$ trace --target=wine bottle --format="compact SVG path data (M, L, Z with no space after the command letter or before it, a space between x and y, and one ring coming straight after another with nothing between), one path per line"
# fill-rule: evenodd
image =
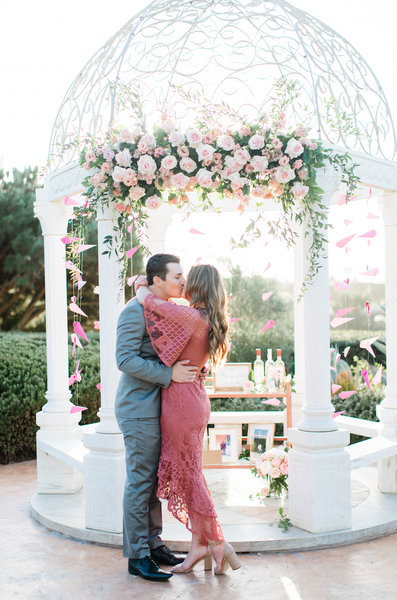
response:
M271 391L275 390L274 369L274 362L272 359L272 349L268 349L267 352L267 360L265 364L266 380L266 390Z
M264 364L262 360L261 359L261 351L260 349L256 349L256 359L254 363L254 379L255 385L258 389L262 385L264 377Z
M284 363L281 358L281 349L277 349L277 359L275 363L275 388L278 390L282 390L283 388L285 377L285 367Z

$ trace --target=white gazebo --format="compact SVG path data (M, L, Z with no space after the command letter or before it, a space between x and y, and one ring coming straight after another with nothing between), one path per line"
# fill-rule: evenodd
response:
M397 316L397 190L396 137L387 101L374 73L355 49L332 29L283 0L156 0L132 19L104 45L82 69L70 87L56 117L50 144L50 155L84 131L99 136L117 116L116 93L122 84L140 83L149 120L156 100L177 101L169 82L203 92L212 102L224 100L244 114L255 115L272 101L269 96L274 79L284 76L298 80L302 88L302 100L314 114L311 134L337 150L348 151L357 165L361 188L370 187L379 198L386 229L386 323L388 379L385 398L378 409L380 424L347 417L332 418L333 408L330 398L328 263L324 257L319 274L299 304L295 304L295 390L293 401L294 427L287 433L292 446L290 454L290 516L294 525L312 534L351 528L350 470L378 461L378 488L385 494L397 494ZM45 244L46 306L48 373L47 403L37 415L38 495L32 501L33 513L38 496L57 494L73 494L85 487L85 530L118 534L122 531L122 502L125 473L123 439L114 416L114 402L119 375L115 360L116 323L125 301L118 297L118 266L114 257L102 256L104 236L111 234L115 217L109 208L98 216L98 234L101 371L102 401L97 425L79 426L80 414L70 414L66 281L64 244L59 240L66 234L73 208L64 204L65 197L80 196L86 172L78 166L76 147L72 147L60 157L55 158L35 201L35 214L41 222ZM177 208L165 205L149 219L149 244L152 252L164 251L166 230ZM344 188L337 173L330 169L318 174L319 185L325 191L323 201L327 207L336 202ZM307 267L306 255L310 239L300 235L295 251L296 298ZM336 122L341 110L350 114L361 135L344 136L325 119L326 105ZM349 447L349 432L361 433L372 439ZM187 109L181 101L176 104L177 117L185 119ZM298 102L294 108L297 123L306 118ZM223 210L233 211L235 206L225 201Z

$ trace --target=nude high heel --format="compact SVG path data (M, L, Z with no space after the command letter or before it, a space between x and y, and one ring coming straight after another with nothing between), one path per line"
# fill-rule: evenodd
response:
M199 562L204 561L204 571L212 571L212 555L207 545L207 550L205 555L201 558L197 559L191 566L188 570L183 568L183 563L175 566L171 570L172 573L190 573L193 569ZM191 541L200 544L200 540L193 540Z
M225 573L229 566L234 570L240 569L241 565L234 549L228 542L224 541L225 542L209 542L209 546L214 546L222 544L224 552L224 556L219 570L215 566L214 573L216 575L220 575Z

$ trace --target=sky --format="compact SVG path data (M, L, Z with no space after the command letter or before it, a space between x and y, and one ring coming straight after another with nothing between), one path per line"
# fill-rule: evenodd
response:
M55 0L21 0L16 3L7 3L2 6L2 29L0 37L0 76L2 83L0 98L0 159L6 170L36 165L41 166L46 162L51 131L57 111L68 88L80 70L96 51L135 14L149 4L149 0L122 1L113 6L103 0L69 0L63 3ZM397 79L394 75L397 58L397 47L394 40L397 5L391 0L376 4L371 0L334 0L330 2L314 0L290 0L292 4L320 19L347 39L363 56L377 76L384 90L394 118L397 122ZM230 251L230 232L241 231L241 224L246 218L224 215L221 228L217 216L205 219L206 239L197 240L181 233L185 226L178 217L168 234L167 242L172 250L176 239L183 245L187 261L191 264L198 255L209 261L220 256L232 256L234 263L241 264L246 273L260 273L268 262L262 247L256 246L244 251ZM338 278L355 267L355 252L363 263L367 260L357 244L349 254L335 253L333 233L339 239L350 234L350 229L342 223L350 209L357 222L349 226L364 233L366 224L376 227L378 234L371 246L364 248L369 260L383 261L383 228L380 220L366 221L365 201L364 208L336 207L332 209L330 219L336 229L330 236L330 273ZM275 241L267 249L272 266L267 275L293 281L293 254ZM203 228L203 215L190 218L189 227ZM378 216L377 200L370 199L369 210ZM381 269L378 281L382 281L383 273Z

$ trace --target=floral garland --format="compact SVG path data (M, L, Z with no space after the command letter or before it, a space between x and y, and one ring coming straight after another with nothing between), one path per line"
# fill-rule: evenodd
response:
M107 238L108 252L115 248L120 261L124 261L123 279L126 271L125 241L127 232L134 228L142 246L148 254L144 228L149 211L156 210L165 202L193 211L198 207L189 201L189 193L196 189L200 207L207 209L213 206L211 195L215 193L218 198L233 198L237 203L237 210L243 213L251 198L255 199L258 212L237 243L231 240L234 247L246 247L249 242L261 236L260 221L266 222L270 234L293 245L296 236L291 227L291 222L304 223L312 235L312 243L309 251L310 265L302 286L302 293L320 268L318 259L325 251L327 225L322 200L323 190L316 184L316 171L331 163L341 173L342 179L347 185L347 198L352 194L358 180L348 154L341 155L323 147L322 143L308 137L309 132L305 124L287 129L287 110L297 96L296 83L280 80L275 85L276 94L269 114L262 112L256 121L248 123L225 104L215 105L206 101L198 94L186 93L180 88L175 88L187 104L195 107L196 119L193 126L184 130L174 121L168 110L162 110L160 119L151 132L147 128L141 99L137 90L130 90L130 99L136 120L134 127L121 127L112 129L102 144L91 137L81 153L80 164L86 170L94 169L94 175L89 174L84 181L86 204L75 213L80 221L96 212L100 205L111 203L118 213L118 229L114 247L112 238ZM265 200L271 199L283 210L277 221L269 221L261 208ZM233 123L223 128L220 122L226 118Z

